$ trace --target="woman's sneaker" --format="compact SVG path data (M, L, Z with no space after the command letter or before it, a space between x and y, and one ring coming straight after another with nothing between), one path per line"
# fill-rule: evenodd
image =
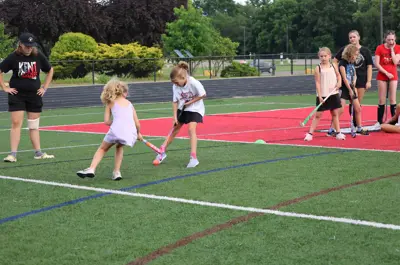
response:
M8 156L4 158L4 162L12 162L10 163L14 162L17 162L17 158L14 156L10 154L9 156L8 154Z
M117 172L114 171L112 176L112 180L117 181L118 181L122 179L121 173L119 171Z
M54 155L49 155L46 153L42 153L38 154L35 154L34 159L53 159L54 157Z
M365 135L369 135L369 134L368 130L367 130L363 128L359 129L357 129L356 132L358 134Z
M95 173L93 169L89 168L82 170L77 172L77 175L81 178L90 177L88 178L93 178L95 177Z
M304 141L311 141L313 138L312 134L308 133L307 133L304 139Z
M336 133L335 129L331 128L330 127L326 135L329 136L335 137L337 133Z
M336 134L336 139L339 140L345 140L346 138L346 136L342 133L341 132Z

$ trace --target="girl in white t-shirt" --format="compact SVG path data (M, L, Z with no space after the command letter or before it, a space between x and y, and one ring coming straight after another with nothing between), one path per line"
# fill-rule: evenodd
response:
M160 164L166 157L166 148L169 146L184 124L188 124L191 148L190 160L187 166L189 168L196 167L199 163L196 152L197 152L197 135L196 133L197 123L202 123L205 112L205 108L203 100L206 96L206 92L202 84L188 73L189 65L185 62L180 62L171 70L170 78L173 84L173 112L174 126L171 132L160 147L162 154L159 154L153 162L154 166ZM183 105L185 108L183 112L182 111Z

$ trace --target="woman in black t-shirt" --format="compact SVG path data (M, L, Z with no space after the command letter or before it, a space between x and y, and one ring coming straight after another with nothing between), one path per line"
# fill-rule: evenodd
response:
M355 63L354 64L356 71L356 85L358 98L361 105L365 92L371 87L372 73L372 69L373 61L371 53L369 49L365 47L360 45L360 36L358 30L351 30L348 35L350 44L356 45L359 50L359 54ZM337 65L342 58L342 54L345 47L342 47L334 57L333 62ZM349 113L351 108L351 104L349 107Z
M24 112L27 112L27 121L30 138L35 152L34 159L43 159L54 158L54 156L41 152L40 144L39 125L39 120L43 105L42 98L46 91L52 79L53 73L53 69L49 62L44 55L37 50L34 36L29 33L24 33L20 35L17 49L13 52L5 59L0 64L0 86L8 95L8 110L11 115L11 123L12 121L10 136L11 153L3 160L6 162L16 162L17 149L20 141L21 129L24 117ZM9 86L5 85L3 74L12 71L12 76L9 82ZM41 86L40 75L41 70L47 73L44 84Z

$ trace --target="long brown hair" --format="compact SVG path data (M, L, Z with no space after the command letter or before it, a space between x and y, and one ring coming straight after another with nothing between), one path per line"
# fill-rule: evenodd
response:
M22 52L22 47L20 42L18 42L18 45L15 51L17 55L24 55L23 50ZM28 56L37 56L38 54L38 49L35 47L33 47L31 54Z

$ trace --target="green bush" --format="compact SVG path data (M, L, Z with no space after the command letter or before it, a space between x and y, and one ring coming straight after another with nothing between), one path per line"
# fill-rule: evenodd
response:
M97 72L111 76L115 75L119 77L146 77L155 71L161 70L164 64L162 50L156 47L150 47L142 46L135 42L136 43L124 44L112 44L111 46L104 44L100 44L95 56L97 60L104 60L96 63L95 68Z
M80 33L66 33L60 37L59 41L55 45L52 50L50 58L54 68L54 79L69 78L82 78L92 71L93 67L96 72L109 76L128 77L146 77L162 68L164 64L162 50L157 47L150 47L142 46L137 43L123 44L114 44L110 45L104 44L97 44L93 38L87 35Z
M51 50L50 61L51 59L54 69L54 79L69 78L80 78L85 76L92 70L92 65L90 62L86 62L83 60L93 60L98 46L94 38L85 34L70 32L62 35Z
M253 67L252 67L246 63L242 63L234 62L233 60L232 64L224 68L221 73L221 77L235 77L254 76L258 76L259 74L257 69Z

